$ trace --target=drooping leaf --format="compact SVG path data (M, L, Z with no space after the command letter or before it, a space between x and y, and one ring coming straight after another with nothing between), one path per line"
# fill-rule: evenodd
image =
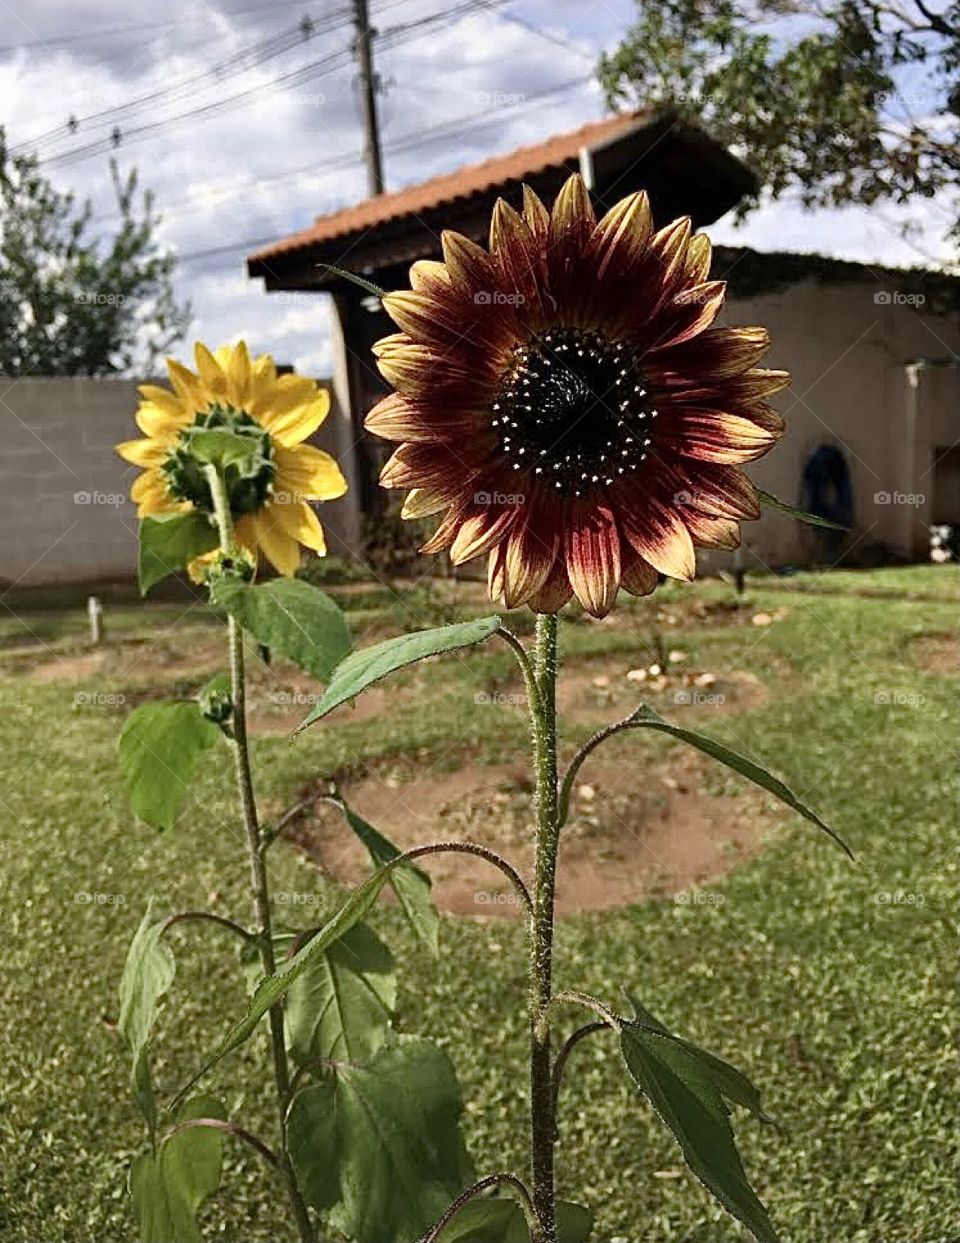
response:
M137 1158L130 1171L129 1185L142 1243L203 1243L196 1218L199 1207L219 1186L222 1168L223 1132L209 1127L195 1127L175 1134L164 1142L157 1153L148 1152ZM185 1103L176 1116L176 1123L199 1118L225 1119L226 1115L222 1105L213 1097L199 1096Z
M758 490L758 496L761 504L784 513L789 516L806 524L828 529L844 532L848 529L842 525L794 507L780 500L768 492Z
M430 897L431 881L428 875L412 863L405 863L391 870L389 882L413 931L434 955L439 954L439 917ZM341 809L347 823L365 847L374 867L379 868L397 858L400 852L382 833L351 809L341 796L337 795L329 799Z
M225 1056L248 1039L269 1009L283 998L296 979L303 973L314 959L363 920L375 903L393 868L403 864L388 864L366 880L351 893L344 904L324 926L291 957L285 960L273 975L264 977L257 986L249 1002L246 1013L228 1032L215 1051L178 1094L177 1101L181 1100L194 1084Z
M387 292L372 282L349 270L333 264L322 263L315 265L319 268L333 273L378 298L383 298Z
M218 533L207 517L197 511L146 517L140 521L138 574L141 594L145 596L151 588L166 577L183 569L195 558L215 548L218 543Z
M727 1108L712 1073L694 1051L664 1033L626 1023L621 1028L621 1050L630 1075L680 1144L686 1163L701 1182L732 1215L751 1230L760 1243L778 1243L778 1238L767 1212L748 1181L739 1156Z
M301 1062L323 1058L354 1063L364 1061L383 1045L389 1033L392 1013L396 1004L397 984L394 960L389 950L367 925L359 924L312 959L286 995L285 1018L289 1044L294 1057Z
M225 579L214 585L213 602L222 607L262 645L285 656L319 680L326 681L334 669L350 652L352 644L344 614L336 603L322 591L302 580L280 577L263 583L251 584Z
M129 799L134 812L154 828L167 829L172 827L202 754L221 736L217 725L205 718L198 704L193 702L145 703L133 712L124 725L119 742L121 767Z
M287 1139L298 1182L307 1201L326 1214L331 1225L359 1243L415 1243L470 1180L471 1170L459 1127L461 1100L454 1070L446 1054L427 1040L404 1036L382 1048L366 1066L336 1064L325 1072L321 1081L298 1093L290 1109Z
M301 730L342 704L354 698L369 686L394 671L426 658L477 644L495 633L501 627L498 615L400 636L354 652L339 664L323 696L313 708L299 728Z
M518 1201L504 1197L469 1200L437 1236L436 1243L530 1243L530 1235L524 1211ZM593 1216L589 1210L578 1205L557 1200L556 1207L557 1243L587 1243L592 1228Z
M772 1120L763 1108L759 1089L741 1072L729 1063L715 1055L672 1033L648 1012L636 998L627 994L638 1024L672 1039L697 1058L714 1082L716 1087L726 1099L749 1110L759 1121L772 1124Z
M153 918L151 901L130 946L119 986L119 1009L118 1028L130 1047L132 1058L131 1085L139 1105L152 1131L156 1124L156 1108L147 1053L148 1045L160 1001L169 989L175 975L175 961L171 948L162 938L163 923Z
M652 728L678 738L747 778L770 793L827 834L853 859L852 851L837 833L805 802L780 780L760 765L728 747L722 743L696 731L669 723L647 705L642 705L628 718L631 726Z

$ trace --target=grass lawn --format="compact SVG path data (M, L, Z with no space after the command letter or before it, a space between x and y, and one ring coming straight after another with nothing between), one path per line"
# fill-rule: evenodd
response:
M764 693L695 724L772 764L856 849L855 864L798 817L786 816L721 769L697 768L708 798L746 821L761 815L766 832L736 869L723 868L687 902L667 892L614 909L565 917L558 930L558 986L587 988L617 1005L626 987L674 1029L734 1061L760 1085L784 1132L738 1120L741 1148L752 1179L789 1243L954 1243L960 1236L960 1094L956 1078L957 698L956 574L948 566L751 581L743 610L732 612L730 587L716 582L667 589L600 624L570 617L560 627L568 677L598 670L615 681L649 655L655 630L697 668L749 672ZM115 1030L116 988L128 942L152 893L164 909L207 907L246 918L246 864L227 763L208 762L176 830L161 837L131 819L119 783L115 742L125 714L149 696L193 692L217 666L219 633L203 605L111 603L106 617L112 643L102 656L84 651L82 602L65 609L7 596L0 624L0 702L3 965L0 1000L0 1233L13 1243L135 1239L124 1188L125 1170L143 1135L126 1086L127 1058ZM465 1093L468 1139L479 1174L521 1163L525 1136L523 928L507 919L445 917L438 963L413 943L394 908L383 907L374 922L403 962L398 1024L406 1031L432 1033L453 1055ZM497 645L398 676L380 712L312 729L291 746L284 717L256 736L260 799L273 814L295 802L309 781L330 773L385 772L409 758L438 772L518 762L527 736L522 708L475 705L475 694L512 685L511 654ZM630 1087L607 1036L580 1045L561 1099L560 1193L596 1209L595 1240L635 1243L730 1243L743 1237L683 1169L677 1150ZM233 947L215 927L180 926L173 935L179 974L161 1020L153 1061L162 1092L177 1088L244 1005L244 976ZM222 1191L204 1211L206 1235L240 1242L292 1239L292 1226L273 1223L277 1189L256 1159L230 1147ZM439 587L339 589L361 642L481 609L477 593ZM270 1138L271 1108L261 1036L222 1063L209 1080L235 1117ZM279 843L270 860L279 919L317 922L341 891L292 847ZM682 759L677 743L642 735L612 744L602 760L652 784ZM581 711L563 738L566 750L614 713ZM283 669L256 673L260 697L286 683Z

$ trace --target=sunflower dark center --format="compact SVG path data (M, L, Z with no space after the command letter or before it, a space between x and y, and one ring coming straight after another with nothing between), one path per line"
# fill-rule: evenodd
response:
M213 404L206 411L198 412L194 422L183 429L162 466L170 495L179 500L186 500L205 513L213 513L214 507L210 487L204 472L204 463L211 460L210 451L216 444L207 433L222 431L229 434L228 452L224 453L223 475L227 490L231 513L235 516L251 513L261 508L272 492L277 469L270 435L252 416L228 406Z
M610 341L596 332L571 329L550 330L517 349L492 408L493 424L499 435L504 456L512 468L539 476L563 495L579 496L597 487L608 486L638 468L647 457L651 441L651 422L658 416L634 350L622 342Z

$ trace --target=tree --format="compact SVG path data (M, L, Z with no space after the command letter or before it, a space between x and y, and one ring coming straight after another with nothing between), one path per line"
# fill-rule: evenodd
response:
M109 169L120 220L111 236L102 239L91 236L92 208L89 200L78 205L73 194L57 191L40 171L35 156L9 153L0 129L0 375L102 375L134 370L149 373L157 359L182 337L190 320L190 307L175 300L171 280L176 258L159 247L154 237L158 221L151 192L140 190L135 170L122 177L113 161Z
M805 208L892 203L901 205L942 196L944 231L960 237L960 125L960 3L936 12L923 0L668 0L663 4L638 0L638 16L617 50L601 58L599 73L609 102L652 105L699 123L743 156L773 199L793 191ZM742 204L741 215L756 206L756 200Z

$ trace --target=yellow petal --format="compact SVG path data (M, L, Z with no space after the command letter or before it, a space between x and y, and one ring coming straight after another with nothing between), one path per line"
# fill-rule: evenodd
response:
M138 391L145 402L155 406L162 410L171 417L177 419L187 418L192 411L186 409L176 394L167 389L160 386L150 384L138 385Z
M227 394L227 377L219 361L202 342L196 342L194 351L196 365L201 380L206 388L218 396L226 398Z
M175 418L166 411L150 402L143 402L138 408L135 417L136 424L147 437L169 443L175 439L178 433L191 419L181 411Z
M274 512L272 506L268 505L253 515L257 545L278 572L286 576L294 575L300 564L300 552L298 542L283 530L281 516Z
M413 488L408 492L401 510L401 519L416 519L433 515L448 506L453 498L445 492L423 488Z
M279 505L271 504L270 510L271 517L275 518L283 533L301 544L314 550L320 555L326 555L326 544L323 529L318 517L309 504L302 501L292 504Z
M167 365L171 383L177 395L188 409L194 412L205 409L209 403L203 384L199 377L175 359L167 358Z
M254 359L251 367L251 377L249 401L249 408L253 413L260 409L271 393L277 381L276 369L273 358L269 355L262 355Z
M227 373L229 396L236 409L245 410L249 400L251 376L251 361L246 343L242 340L233 347Z
M126 441L115 446L115 450L122 459L135 465L148 468L160 466L167 456L168 450L167 446L157 440L148 438Z
M171 512L180 506L169 496L164 477L158 469L148 469L133 482L130 493L131 500L138 505L138 516L142 517L158 513Z
M281 447L292 448L311 436L323 422L330 410L330 396L328 391L322 389L315 392L310 401L294 407L281 415L273 414L264 417L260 420L267 429L275 442Z
M347 489L347 483L334 458L323 451L308 445L299 445L292 449L276 448L277 471L276 494L292 493L299 499L333 500L343 495Z
M256 401L252 400L249 409L265 426L269 427L271 419L286 414L297 407L310 402L316 395L316 382L306 377L288 373L276 377L274 383L257 397ZM260 385L264 382L261 376Z

